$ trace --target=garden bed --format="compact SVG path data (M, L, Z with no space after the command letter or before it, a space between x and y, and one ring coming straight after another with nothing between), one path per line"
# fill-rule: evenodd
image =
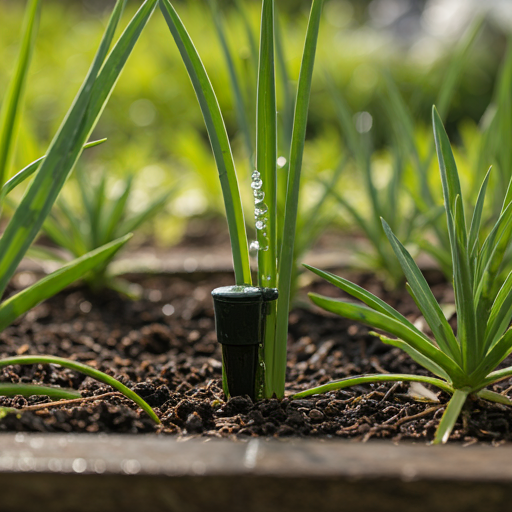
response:
M163 421L158 427L129 401L108 387L63 368L41 365L5 368L0 375L1 381L44 383L79 389L86 401L48 407L44 398L0 398L0 405L18 407L30 406L31 410L17 416L10 414L0 421L0 431L119 433L151 433L181 437L226 437L231 438L278 437L348 438L362 441L385 438L395 441L413 440L425 443L432 439L447 397L440 393L438 402L417 402L408 385L390 385L360 386L303 400L269 400L254 404L249 399L237 397L225 402L221 387L220 351L215 336L211 289L232 283L232 274L195 273L188 275L131 276L143 288L143 299L131 302L110 291L95 295L83 288L74 288L60 294L35 308L0 335L2 356L45 353L74 359L112 373L148 401ZM351 375L363 373L422 373L426 372L400 350L387 347L370 335L365 327L318 310L298 308L291 313L287 394ZM450 441L465 444L503 444L511 439L512 410L505 406L474 400L456 425ZM413 319L417 317L415 304L405 292L386 293L379 281L368 275L350 276ZM454 301L451 290L434 271L429 276L436 297L446 304ZM327 295L342 293L326 283L317 282L310 285L314 290ZM496 391L505 390L510 384L506 381L495 386Z

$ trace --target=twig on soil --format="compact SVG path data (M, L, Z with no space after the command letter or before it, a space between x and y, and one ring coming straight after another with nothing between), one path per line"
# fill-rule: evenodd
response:
M62 400L54 402L39 404L28 406L23 407L17 410L24 411L34 411L63 406L79 404L84 402L88 402L98 400L102 400L107 398L116 396L119 397L123 397L123 394L118 392L111 392L96 396L77 398L79 399Z
M429 408L417 414L411 416L407 416L397 420L392 426L397 427L403 424L404 423L424 417L442 408L446 407L446 404L441 404Z

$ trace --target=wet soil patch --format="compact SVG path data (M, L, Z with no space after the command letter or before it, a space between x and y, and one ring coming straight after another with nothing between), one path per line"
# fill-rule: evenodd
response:
M51 365L13 366L0 370L0 382L23 382L70 387L80 390L85 400L55 407L47 406L47 397L0 397L0 406L31 409L21 414L10 414L0 420L0 431L144 433L166 434L184 437L199 436L246 438L254 436L288 437L347 438L364 441L375 438L429 442L432 438L449 396L434 390L440 402L418 401L417 392L404 383L361 386L300 400L267 400L256 403L242 397L225 400L221 387L220 351L215 336L211 289L233 283L231 275L194 274L186 276L149 276L137 281L143 287L143 299L130 301L109 290L94 294L84 288L73 288L38 306L0 334L0 357L22 354L53 354L83 362L115 376L147 400L161 418L162 424L157 426L130 402L109 387L69 370ZM369 334L366 327L313 308L292 310L290 323L287 394L351 375L390 372L429 374L398 349L387 347ZM451 436L451 442L501 444L512 440L512 408L477 400L469 401ZM405 292L389 292L371 275L347 275L386 300L413 321L422 322L413 301ZM453 304L453 292L435 272L429 276L436 297L444 304ZM324 295L343 296L342 292L327 283L316 282L309 287ZM498 393L507 390L511 382L503 381L493 387Z

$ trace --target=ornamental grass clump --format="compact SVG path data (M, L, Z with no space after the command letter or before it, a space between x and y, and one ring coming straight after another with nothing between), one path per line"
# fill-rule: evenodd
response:
M512 188L510 184L499 218L485 239L481 238L481 215L490 174L489 170L481 186L470 222L467 222L458 173L448 138L435 107L433 113L434 136L440 170L451 253L457 318L456 333L450 326L425 279L407 250L394 235L384 219L382 223L388 239L407 279L407 288L432 331L433 340L397 311L375 296L355 284L327 272L307 267L365 304L364 305L333 299L310 293L312 301L324 309L391 334L394 338L375 333L384 343L402 349L415 361L431 372L435 377L398 374L368 375L347 378L296 394L294 399L364 383L395 381L415 381L435 386L452 395L435 434L434 443L446 442L469 395L512 406L512 401L507 397L487 389L491 385L512 376L512 367L496 369L512 351L512 331L509 327L512 317L512 271L508 275L501 286L496 278L500 273L505 253L509 247L512 233Z
M13 149L31 53L34 46L41 0L30 0L27 8L21 49L16 70L3 102L0 118L0 207L10 191L29 177L34 175L0 239L0 297L4 294L10 280L41 228L64 184L71 173L87 141L139 36L154 10L157 0L146 0L109 53L116 29L120 21L126 1L122 0L117 1L90 69L72 105L50 145L47 155L29 165L10 180L6 180ZM128 234L81 256L27 288L0 302L0 332L21 315L111 258L131 238ZM82 364L57 357L35 355L11 357L0 359L0 368L11 365L24 364L55 364L70 368L95 378L112 386L133 400L149 414L154 421L159 422L158 418L146 402L120 382L104 373ZM54 398L80 398L78 391L13 383L1 383L0 396L44 394Z

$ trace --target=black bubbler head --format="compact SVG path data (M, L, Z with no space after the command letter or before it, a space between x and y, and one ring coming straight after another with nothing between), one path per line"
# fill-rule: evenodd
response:
M212 293L214 305L217 338L222 347L222 352L225 384L228 386L226 391L229 396L238 396L249 395L253 401L256 397L256 381L259 362L260 347L264 344L265 330L265 319L267 312L267 303L277 299L278 295L277 289L255 287L247 285L235 285L214 289Z

